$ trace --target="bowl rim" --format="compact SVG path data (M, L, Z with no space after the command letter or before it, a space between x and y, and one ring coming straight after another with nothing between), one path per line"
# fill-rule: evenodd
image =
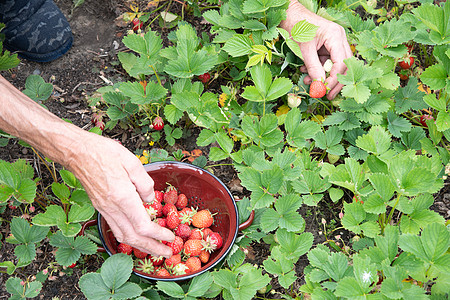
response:
M200 271L193 274L183 275L176 276L168 278L160 277L155 277L147 275L141 274L135 271L134 265L133 268L132 273L139 277L144 278L149 280L164 281L180 281L187 280L200 275L210 270L215 267L224 260L231 250L235 242L237 235L239 227L239 212L235 201L230 191L224 183L216 176L210 172L198 166L191 164L183 162L175 161L158 161L156 162L151 162L147 164L143 165L146 172L151 171L151 166L158 165L165 165L169 164L174 165L182 165L189 168L193 168L206 173L222 185L222 186L229 196L232 201L235 212L236 220L237 225L234 232L232 240L229 246L222 255L214 262L205 269ZM97 227L99 232L99 236L103 246L106 252L110 256L114 255L113 254L106 244L103 229L101 225L102 217L100 213L98 213L97 220Z

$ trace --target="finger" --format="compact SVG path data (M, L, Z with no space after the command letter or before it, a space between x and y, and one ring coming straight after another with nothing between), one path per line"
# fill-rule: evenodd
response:
M318 56L317 51L315 44L311 42L306 42L308 43L303 43L301 47L301 51L303 55L305 64L309 75L313 80L319 79L325 79L325 72L321 63Z
M307 73L307 69L305 65L303 65L300 67L300 71L303 73Z
M135 187L137 192L142 200L142 201L147 202L153 202L155 198L154 189L154 182L152 178L148 174L145 170L140 161L133 155L127 155L127 158L125 159L124 168L128 174L128 176Z
M337 96L342 89L344 85L343 85L339 83L332 89L331 89L327 95L327 99L332 100Z
M306 77L305 75L304 81L303 79L304 84L309 85L311 84L313 80L312 79L308 74Z

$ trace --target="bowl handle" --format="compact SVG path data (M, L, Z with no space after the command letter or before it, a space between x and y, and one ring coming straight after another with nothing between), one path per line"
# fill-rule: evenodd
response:
M80 236L84 236L84 235L86 228L97 225L98 222L97 219L93 219L93 220L88 221L83 224L79 234ZM106 251L104 247L98 247L97 249L97 253L98 252L106 253Z
M252 223L254 219L255 215L255 211L253 210L252 210L248 219L239 225L238 230L240 231L244 230L249 227Z

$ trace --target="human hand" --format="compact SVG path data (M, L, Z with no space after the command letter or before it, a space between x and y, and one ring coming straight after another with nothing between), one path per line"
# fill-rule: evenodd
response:
M174 235L170 230L161 227L151 220L141 202L151 202L155 199L154 192L154 183L143 167L139 159L116 141L84 131L81 137L82 142L75 146L75 156L68 160L68 167L80 181L88 194L94 206L103 216L112 230L116 239L147 253L158 256L170 257L172 253L171 248L156 240L170 241L174 240Z
M300 68L300 70L309 74L304 78L304 83L309 85L314 80L319 80L324 79L329 91L326 97L330 100L334 99L344 86L338 82L337 74L345 74L347 69L343 60L352 56L352 52L348 43L344 29L339 25L333 22L327 20L309 11L296 0L291 0L287 13L287 18L279 25L290 33L293 26L301 20L305 20L310 23L318 26L315 38L311 41L302 43L298 43L304 60L305 65ZM328 58L332 61L333 65L327 79L323 65Z

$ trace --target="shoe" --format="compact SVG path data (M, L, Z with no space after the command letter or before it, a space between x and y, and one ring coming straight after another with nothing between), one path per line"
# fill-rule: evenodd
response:
M0 0L0 22L5 24L5 28L1 32L5 37L3 44L6 49L13 53L17 53L22 58L37 62L49 62L58 58L67 52L71 48L73 41L73 35L69 23L61 11L52 0Z

